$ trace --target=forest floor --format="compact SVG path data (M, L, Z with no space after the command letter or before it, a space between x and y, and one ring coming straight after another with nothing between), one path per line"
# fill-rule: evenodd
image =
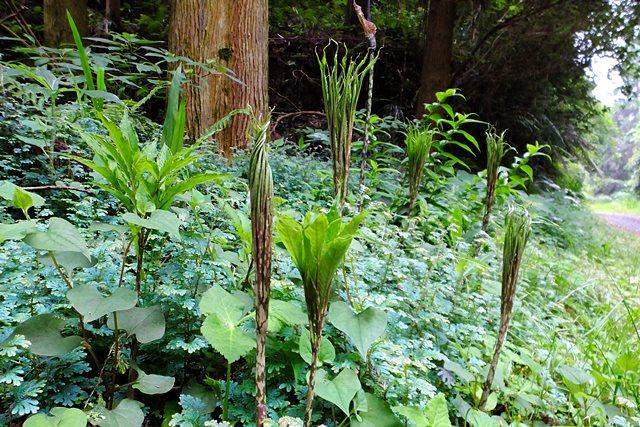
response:
M640 236L640 215L628 214L600 213L597 213L601 218L609 224L621 230L629 232L634 234Z

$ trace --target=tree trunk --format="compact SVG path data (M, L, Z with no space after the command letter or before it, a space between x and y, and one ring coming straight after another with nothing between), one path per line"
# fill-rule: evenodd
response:
M74 43L72 33L66 15L68 9L82 37L87 35L87 0L44 0L44 36L46 45L56 47L66 44L70 44Z
M424 104L435 101L435 92L444 90L450 85L452 73L452 55L453 39L456 15L456 0L430 0L428 9L426 13L426 25L423 61L420 83L420 88L417 95L416 106L416 115L421 117L424 113Z
M194 72L186 94L188 122L187 129L191 137L198 135L205 129L234 109L251 106L255 114L265 116L268 108L268 0L172 0L172 10L169 35L169 47L172 52L189 57L199 62L214 59L221 65L230 69L234 78L218 73ZM229 158L235 147L244 148L248 146L247 131L250 120L247 116L240 115L235 117L227 128L218 134L219 150Z
M105 10L104 27L105 33L109 33L111 31L118 30L120 25L120 12L121 0L105 0Z

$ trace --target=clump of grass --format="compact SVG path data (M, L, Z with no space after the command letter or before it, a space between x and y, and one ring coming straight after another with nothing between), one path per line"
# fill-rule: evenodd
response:
M342 261L365 214L361 214L346 222L341 219L335 207L327 214L320 214L308 213L301 223L292 218L285 216L279 217L276 227L280 238L300 273L302 279L310 329L311 361L309 372L307 398L305 414L305 426L311 426L315 381L320 343L322 338L322 332L329 304L329 299L332 293L332 285L335 274Z
M406 170L406 175L409 185L409 210L413 209L417 200L426 162L430 154L433 140L433 132L430 130L422 130L416 127L411 127L406 135L405 142L405 149L407 165Z
M264 426L267 419L266 392L266 337L268 326L269 298L270 292L273 212L272 204L273 194L273 179L268 157L268 149L267 145L270 121L268 119L263 121L256 120L253 124L252 139L252 151L249 167L249 180L252 238L252 254L256 280L254 285L256 327L256 366L255 370L256 392L256 406L257 426Z
M505 231L503 253L501 301L500 314L500 325L492 359L484 385L479 407L484 407L490 392L501 350L505 340L512 313L515 297L517 283L524 251L531 231L531 218L526 210L511 207L505 218Z
M508 146L505 141L505 133L498 134L490 130L486 135L487 169L486 167L487 177L487 187L485 201L485 212L482 221L482 230L486 232L488 227L495 200L495 190L499 175L499 168L506 152L508 151Z
M337 199L341 206L345 202L348 192L348 184L353 133L357 104L365 76L373 68L378 56L368 55L360 61L350 60L347 49L341 58L338 57L340 48L334 53L333 64L329 64L325 48L321 57L317 55L320 71L325 113L327 120L331 147L334 190Z

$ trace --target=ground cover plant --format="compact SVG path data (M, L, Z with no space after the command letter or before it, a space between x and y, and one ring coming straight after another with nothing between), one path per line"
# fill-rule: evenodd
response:
M481 116L466 112L466 100L456 88L438 91L415 120L379 116L357 110L361 87L377 56L318 55L326 118L323 128L303 130L301 140L276 139L272 116L238 104L197 138L186 136L189 69L177 58L158 81L136 91L114 90L120 68L104 65L82 38L69 12L74 45L67 68L33 59L0 63L0 171L0 425L136 427L141 426L401 426L640 425L640 315L638 294L640 242L634 235L607 227L585 207L579 196L538 175L535 162L549 160L550 146L534 141L509 145L509 133L494 129ZM251 149L235 153L232 160L218 152L216 138L239 113L252 124L245 136ZM167 90L162 114L144 115L141 106ZM233 71L209 62L220 78L234 79ZM348 174L352 165L364 165L361 182ZM487 154L486 166L475 168L481 155Z

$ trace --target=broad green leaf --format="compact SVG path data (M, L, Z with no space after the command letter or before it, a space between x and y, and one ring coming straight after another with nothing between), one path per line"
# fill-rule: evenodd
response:
M137 297L136 292L127 288L117 288L110 297L103 297L97 289L89 284L83 284L70 289L67 293L67 297L73 306L83 317L85 322L90 322L95 320L110 313L118 311L127 310L135 306L137 302Z
M318 355L318 364L329 363L333 361L336 355L334 347L327 337L322 337L320 344ZM309 331L303 328L299 339L298 348L299 353L302 358L307 364L311 364L312 359L310 338Z
M219 285L216 284L203 293L200 303L200 311L205 315L214 314L224 321L230 324L236 324L243 316L251 305L251 297L245 293L239 292L232 294L228 292Z
M122 217L125 221L131 224L150 229L168 233L174 240L180 240L179 227L182 223L176 215L172 212L158 209L152 212L149 218L142 218L133 213L125 213Z
M447 402L444 394L440 393L437 395L428 402L424 411L430 427L450 427L451 425L449 417L448 412Z
M350 306L342 301L338 301L333 303L330 307L328 315L328 320L339 330L349 337L351 341L358 350L363 359L366 359L369 349L374 342L384 334L387 322L387 314L383 311L370 307L358 314L354 313Z
M71 274L75 268L87 268L95 265L95 261L86 257L83 253L66 251L51 251L43 255L38 257L43 264L54 266L54 258L56 263L64 268L67 274Z
M37 414L30 417L24 422L23 427L86 427L88 420L87 415L80 409L60 407L56 407L51 410L51 415Z
M78 336L61 337L60 331L67 325L65 320L52 314L42 314L33 317L22 323L15 328L13 334L16 335L23 335L27 340L31 342L30 351L35 354L42 356L61 356L71 351L80 346L82 342L82 338Z
M349 368L345 368L332 380L328 380L326 371L322 370L318 371L315 384L315 390L317 395L323 399L335 404L348 416L350 412L349 409L350 403L361 388L361 384L355 372Z
M36 249L50 251L56 251L79 252L86 256L89 260L91 257L90 252L86 244L84 239L75 227L70 223L63 219L54 217L49 219L47 232L36 232L29 234L25 237L24 242Z
M174 377L163 376L154 374L147 374L139 368L135 367L138 377L132 387L139 390L143 393L148 395L163 394L168 392L173 388L175 381Z
M298 304L293 301L271 300L269 304L269 320L268 329L272 332L276 332L280 330L283 325L306 325L308 320L306 314Z
M385 401L370 393L366 393L367 407L367 411L359 414L361 419L360 421L355 417L351 417L350 424L353 427L402 427L402 424L397 419Z
M245 331L238 325L232 322L222 320L215 314L210 314L205 320L201 328L201 332L214 349L224 356L229 363L233 363L250 352L255 346L255 336Z
M20 221L16 223L10 224L0 224L0 243L1 243L7 240L21 240L29 234L37 231L37 221L33 220L29 220L27 221Z
M182 394L195 397L201 401L203 405L199 410L200 413L206 414L214 412L217 406L218 398L214 392L206 388L202 385L198 383L193 382L183 389Z
M112 410L108 410L102 406L96 406L93 411L91 422L96 425L102 427L141 427L144 421L144 414L141 409L142 404L134 400L124 399Z
M138 341L144 344L162 338L165 332L165 319L160 306L154 306L141 308L135 307L122 311L117 311L116 314L118 321L118 328L126 331L131 336L135 335ZM115 329L114 316L110 315L107 321L107 326L112 329Z
M406 418L409 422L408 426L415 427L432 427L428 422L425 412L421 408L414 406L407 406L399 405L393 407L393 410Z
M0 182L0 197L12 203L13 206L22 210L26 214L29 208L34 206L39 207L44 205L45 199L37 194L25 190L9 181L4 180Z
M444 363L444 368L447 370L452 372L462 380L467 383L473 380L473 374L456 362L446 359Z

